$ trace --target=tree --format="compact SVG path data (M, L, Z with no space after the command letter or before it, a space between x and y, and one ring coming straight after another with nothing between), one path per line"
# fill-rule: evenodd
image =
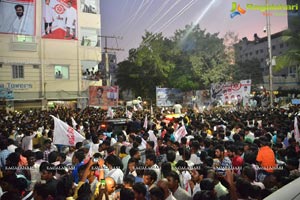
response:
M220 82L224 82L230 78L230 69L229 60L225 52L225 45L223 44L223 40L218 37L218 33L212 34L208 33L204 30L200 29L199 25L194 26L192 25L187 25L184 30L180 30L176 31L174 38L174 42L180 47L179 51L182 55L186 57L186 62L184 62L187 69L184 70L187 74L184 75L187 77L180 80L186 81L186 79L190 80L194 84L184 84L188 87L184 90L197 89L204 89L210 87L210 83Z
M238 82L241 80L250 79L252 80L252 84L259 84L263 83L263 77L260 66L260 63L258 59L254 59L250 60L246 60L245 62L237 62L234 66L233 64L234 71L232 75L233 75L233 80L234 82Z
M155 34L148 32L142 37L142 41L138 48L130 50L128 60L119 64L119 70L116 77L121 79L118 82L121 88L131 88L133 92L136 96L141 96L151 98L155 98L155 89L158 85L160 87L177 88L186 91L209 88L211 83L224 82L230 79L231 70L230 61L226 52L223 40L218 37L218 34L212 34L200 29L199 25L188 25L182 30L177 30L172 38L165 38L161 33Z

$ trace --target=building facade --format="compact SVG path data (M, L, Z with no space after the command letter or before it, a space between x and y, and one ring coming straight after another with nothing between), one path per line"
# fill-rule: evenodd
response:
M101 59L101 47L99 35L101 26L100 5L100 0L89 1L73 0L39 0L17 1L10 1L0 2L0 11L7 19L5 23L0 23L0 76L1 106L11 109L38 108L47 108L49 103L55 102L80 107L85 107L88 96L88 89L90 85L102 85L101 80L89 80L83 79L82 72L91 67L97 66ZM21 29L23 22L26 22L33 29L29 30ZM1 11L12 9L6 14ZM14 21L10 22L11 17L16 19ZM11 12L16 16L9 16ZM17 13L23 11L23 15ZM15 24L23 19L21 23Z

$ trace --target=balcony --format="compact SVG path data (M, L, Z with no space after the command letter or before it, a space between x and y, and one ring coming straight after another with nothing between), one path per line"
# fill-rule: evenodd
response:
M11 43L11 50L14 51L27 51L36 52L37 50L37 42L35 40L35 36L21 35L13 35L13 37Z

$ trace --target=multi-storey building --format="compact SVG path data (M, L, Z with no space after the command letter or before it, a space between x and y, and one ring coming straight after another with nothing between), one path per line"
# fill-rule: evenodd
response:
M52 102L62 103L82 107L86 105L88 96L88 87L91 85L102 85L101 80L87 80L83 78L82 72L97 66L101 60L100 33L101 22L100 11L100 0L85 1L75 0L9 0L0 2L0 14L1 18L0 27L0 92L1 106L13 109L20 109L30 107L45 108Z
M254 33L254 39L250 41L245 36L241 41L235 45L235 53L236 55L235 60L237 61L246 62L247 60L258 59L262 70L262 74L264 78L264 83L262 83L265 88L269 88L269 59L268 44L267 33L264 37L260 38ZM297 65L287 66L281 71L272 73L273 77L273 89L277 90L278 88L285 89L300 89L300 83L299 64ZM272 65L276 65L276 57L281 55L289 49L290 44L284 41L282 36L284 31L271 34L272 56ZM293 31L298 31L296 27L300 28L294 24L295 19L300 19L300 10L293 10L291 11L287 11L288 24L288 28ZM287 3L295 5L296 4L300 5L300 0L288 0Z

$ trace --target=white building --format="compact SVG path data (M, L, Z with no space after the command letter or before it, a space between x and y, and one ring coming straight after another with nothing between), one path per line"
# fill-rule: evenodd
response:
M71 106L75 106L84 107L87 102L89 85L102 85L102 80L92 81L83 79L82 72L88 68L96 67L101 60L100 31L101 27L100 4L100 0L94 0L84 1L78 0L68 1L50 0L49 5L45 3L49 1L32 0L27 2L16 0L9 0L4 2L0 2L0 13L1 18L0 27L0 98L2 107L14 109L22 109L30 107L42 108L46 108L50 102L56 102ZM11 31L7 28L12 18L17 20L15 9L18 4L23 4L24 12L22 18L30 24L33 28L27 32Z

